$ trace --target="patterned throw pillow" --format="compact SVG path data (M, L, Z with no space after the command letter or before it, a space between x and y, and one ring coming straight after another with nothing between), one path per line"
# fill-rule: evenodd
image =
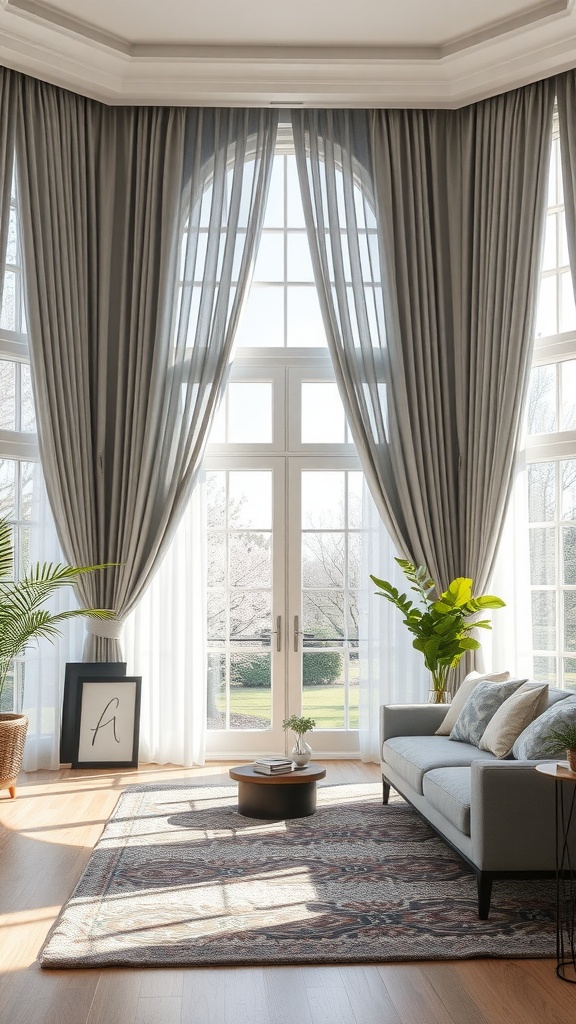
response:
M460 685L453 698L445 716L440 726L436 731L435 735L449 735L459 716L470 694L477 684L485 680L502 682L510 679L510 673L506 671L498 674L483 674L473 671L466 676Z
M524 684L500 706L488 724L479 744L480 749L489 751L499 758L504 758L508 757L517 738L520 734L547 706L548 693L548 684L530 682Z
M550 734L567 725L576 723L576 694L556 702L524 729L515 742L512 749L513 757L518 760L539 760L557 757L565 757L565 750L561 749L555 750L550 745Z
M481 738L490 720L501 705L509 697L524 683L527 679L513 679L503 683L484 681L478 684L473 690L465 704L450 734L450 739L468 743L478 746Z

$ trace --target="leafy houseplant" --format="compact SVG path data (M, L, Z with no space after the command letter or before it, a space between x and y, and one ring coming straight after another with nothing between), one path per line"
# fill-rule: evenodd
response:
M570 769L571 771L576 773L576 723L569 722L562 725L557 729L550 732L548 740L548 749L551 756L557 755L559 751L565 750Z
M298 767L305 767L309 760L312 752L310 747L303 739L304 735L315 727L316 721L309 717L300 717L293 714L290 718L283 721L283 727L284 731L291 730L296 733L297 739L291 755L293 760Z
M105 619L114 615L113 611L100 609L79 609L53 614L41 606L60 587L73 583L80 575L107 567L106 565L75 567L60 564L46 563L33 565L21 580L10 580L14 565L14 551L11 526L7 520L0 518L0 700L10 670L16 657L23 653L32 639L47 638L52 640L61 633L57 626L65 620L82 616ZM11 796L15 796L15 780L20 770L28 721L25 715L6 713L0 715L0 788L8 788Z
M470 636L471 631L478 628L491 629L491 623L486 620L477 620L476 615L484 610L504 607L505 603L499 598L492 595L472 596L473 581L468 578L456 578L437 599L431 596L438 591L425 566L417 567L407 560L397 558L396 560L418 598L417 604L406 594L402 594L388 582L371 575L372 580L379 589L379 594L395 605L403 613L405 626L414 636L413 647L423 653L425 665L431 673L433 699L438 703L444 703L449 672L457 665L464 653L481 647L479 641Z

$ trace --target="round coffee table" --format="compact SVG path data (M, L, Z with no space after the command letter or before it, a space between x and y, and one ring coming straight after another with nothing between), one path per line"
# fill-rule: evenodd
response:
M229 770L230 777L238 783L238 810L241 815L257 818L275 820L297 818L312 815L316 809L316 782L326 776L326 769L316 763L309 763L305 768L278 775L266 775L255 772L252 765L236 767Z

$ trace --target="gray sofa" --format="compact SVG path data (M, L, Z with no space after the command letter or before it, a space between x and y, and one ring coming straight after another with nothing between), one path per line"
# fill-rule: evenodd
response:
M556 864L555 783L535 770L536 761L502 760L475 746L434 735L447 711L447 706L429 704L415 705L384 705L381 709L381 762L383 786L383 802L387 805L391 786L409 802L450 846L457 851L477 874L478 914L481 919L488 918L493 879L554 876ZM549 689L549 703L567 696L567 692ZM576 843L572 852L572 863L576 863Z

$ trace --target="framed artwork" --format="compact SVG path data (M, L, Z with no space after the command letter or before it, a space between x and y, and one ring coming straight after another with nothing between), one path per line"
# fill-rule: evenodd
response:
M60 763L65 764L72 762L74 755L74 749L77 713L78 683L80 677L109 676L115 677L125 675L127 666L126 662L121 663L105 662L89 663L84 662L80 663L67 663L65 673L59 756Z
M74 750L72 768L137 767L141 689L141 676L119 676L80 677L78 681L79 688L78 693Z

